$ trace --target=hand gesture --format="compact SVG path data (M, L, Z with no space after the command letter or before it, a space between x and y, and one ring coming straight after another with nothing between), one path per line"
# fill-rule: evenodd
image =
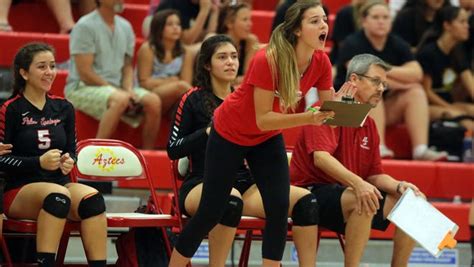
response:
M335 101L341 101L343 96L354 98L354 96L357 90L357 88L353 83L349 82L345 82L342 86L337 93L335 91L333 87L331 88L333 97L331 98Z
M11 151L12 145L10 144L4 144L0 142L0 156L3 155L10 153L11 153Z
M357 210L358 214L362 214L364 211L368 214L376 214L378 209L380 208L379 199L383 198L380 192L376 187L369 183L365 181L361 180L361 181L355 184L353 188L355 192L357 200Z
M42 169L49 170L51 171L59 169L61 156L62 151L58 149L51 149L46 152L41 156L40 157L40 165Z
M317 125L319 126L320 125L324 124L327 120L328 119L333 118L335 114L333 111L319 111L319 107L313 107L307 110L307 112L311 114L311 119L310 124Z
M64 175L67 175L72 169L74 165L74 160L70 157L69 153L66 153L62 155L60 159L60 163L59 167Z

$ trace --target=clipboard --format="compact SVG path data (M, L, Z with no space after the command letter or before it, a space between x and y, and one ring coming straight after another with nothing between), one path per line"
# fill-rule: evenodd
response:
M427 201L423 198L415 195L413 190L407 189L397 202L387 218L389 220L402 230L417 242L431 254L438 258L444 248L454 248L457 242L454 237L460 227L434 207Z
M325 101L322 105L319 110L322 111L334 111L336 116L332 119L329 119L323 124L335 126L356 127L361 127L365 121L371 108L372 108L370 104L354 103L349 103L338 101Z

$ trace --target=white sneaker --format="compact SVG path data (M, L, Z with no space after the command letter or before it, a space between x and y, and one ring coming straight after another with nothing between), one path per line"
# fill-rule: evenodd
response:
M441 151L439 152L429 148L427 149L426 149L424 153L418 156L414 156L413 160L428 161L447 161L448 157L448 153L445 151Z
M390 149L387 147L383 145L382 145L378 148L380 148L380 157L383 159L390 159L394 158L394 152Z

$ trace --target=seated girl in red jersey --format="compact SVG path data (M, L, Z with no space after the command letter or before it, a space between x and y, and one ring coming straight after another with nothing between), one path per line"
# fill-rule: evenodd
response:
M293 114L284 114L296 109L301 96L305 96L311 87L316 87L319 91L319 98L323 100L331 99L331 63L323 50L328 30L325 13L317 1L299 1L287 10L286 19L273 33L268 47L257 52L250 64L241 86L228 96L214 112L214 118L207 141L203 186L201 199L198 209L179 237L168 266L185 266L193 255L204 237L222 219L240 165L245 158L262 198L266 219L262 250L264 266L279 266L285 245L286 239L289 202L289 178L288 161L282 135L280 129L310 124L322 124L324 120L334 115L334 112L314 112L310 111Z
M168 147L168 153L171 160L186 157L190 160L191 169L181 187L179 196L180 208L185 214L192 216L197 212L202 190L206 144L211 127L209 125L212 120L213 112L233 90L231 83L236 79L239 63L237 50L231 39L225 35L217 35L207 39L203 43L198 57L196 79L197 88L190 89L182 98L174 120ZM210 266L224 266L233 241L236 229L242 214L265 218L261 197L249 171L242 160L223 216L215 227L209 232ZM291 186L290 191L290 209L288 213L293 218L293 235L298 254L300 266L309 266L314 265L316 256L316 238L308 239L307 236L317 236L318 209L315 196L305 189Z
M81 234L87 257L90 266L106 266L106 223L104 199L100 193L88 186L70 182L68 175L74 166L76 145L74 109L72 105L64 99L48 94L56 76L55 61L52 48L43 43L33 43L22 47L14 58L14 91L12 97L4 103L0 110L0 142L11 143L13 146L11 154L0 156L0 169L7 174L4 199L5 214L11 218L37 220L37 259L39 266L54 266L55 256L66 220L81 221Z

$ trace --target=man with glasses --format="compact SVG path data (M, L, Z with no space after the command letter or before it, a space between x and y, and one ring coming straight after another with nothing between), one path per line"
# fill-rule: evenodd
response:
M378 145L379 139L374 120L368 117L362 127L355 128L330 126L326 125L318 126L309 125L303 127L292 156L290 167L291 184L307 188L316 196L319 205L320 226L345 235L345 266L358 266L369 238L371 228L384 231L390 223L386 218L396 202L403 192L409 188L413 189L416 194L422 194L416 186L410 183L399 181L383 173ZM369 104L376 107L386 86L387 74L391 67L379 58L369 54L361 54L353 58L348 65L348 72L346 80L356 85L357 89L354 96L355 101ZM402 231L397 228L394 238L394 249L391 266L406 266L415 242Z

